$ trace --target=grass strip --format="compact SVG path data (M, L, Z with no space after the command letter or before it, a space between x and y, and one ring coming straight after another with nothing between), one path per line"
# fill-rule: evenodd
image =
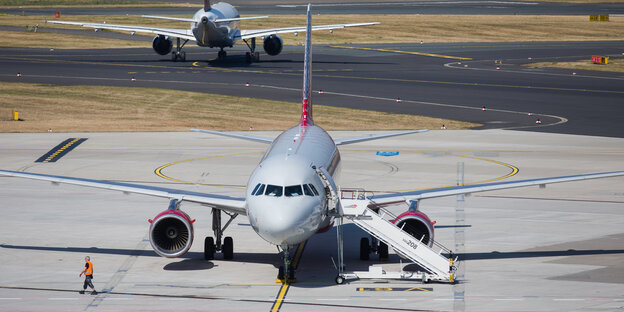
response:
M590 22L588 16L501 15L413 15L354 14L350 15L314 15L313 20L315 25L375 21L381 22L380 25L342 29L335 29L332 35L327 31L314 31L314 44L384 43L389 44L422 42L503 42L536 41L598 41L621 40L624 33L624 17L611 17L610 22ZM185 29L189 28L189 23L142 18L136 15L90 16L73 16L63 15L59 20L131 25L150 26ZM240 29L259 29L281 27L300 26L305 24L305 15L275 15L265 19L250 20L241 22ZM46 18L52 20L53 16L5 16L0 16L0 25L25 27L37 25L48 28L67 28L78 29L81 27L45 23ZM80 40L57 42L50 40L41 43L34 39L24 43L19 43L14 40L1 40L0 46L8 47L31 44L39 46L48 44L52 48L94 48L91 43ZM302 45L304 37L285 33L282 37L285 45ZM109 40L101 38L101 43ZM120 46L111 43L111 47Z
M46 132L50 128L57 132L164 131L186 131L190 128L202 128L225 131L248 130L252 127L256 130L283 130L296 124L300 117L300 104L285 102L193 92L148 88L113 87L101 86L60 86L41 84L15 83L0 83L0 132ZM430 128L438 130L443 123L449 129L463 129L480 126L476 124L443 119L401 114L392 114L363 110L314 105L315 122L327 130L386 130ZM22 121L9 121L13 110L17 110Z

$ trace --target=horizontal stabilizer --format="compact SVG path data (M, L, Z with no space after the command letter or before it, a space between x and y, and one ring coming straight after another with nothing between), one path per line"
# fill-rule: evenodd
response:
M183 18L170 17L162 16L143 15L142 15L142 17L147 18L158 19L169 20L185 22L195 22L197 21L193 19Z
M222 132L210 130L200 129L189 129L192 131L200 132L230 137L247 140L263 143L265 143L269 144L273 142L273 139L259 137L248 135L239 134L227 132Z
M384 134L364 136L362 137L348 138L346 139L336 140L336 145L343 145L361 142L379 139L391 137L396 136L411 134L415 133L419 133L428 131L428 129L423 129L419 130L414 130L398 132Z

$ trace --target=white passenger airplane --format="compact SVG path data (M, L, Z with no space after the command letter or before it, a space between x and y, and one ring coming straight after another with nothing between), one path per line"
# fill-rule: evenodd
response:
M233 259L233 241L231 237L222 238L223 232L237 215L246 215L255 232L269 243L279 246L284 252L284 266L280 268L279 278L288 280L294 277L289 266L289 251L315 234L328 230L332 227L339 203L335 197L337 190L335 179L340 171L341 160L338 146L388 137L421 132L426 130L408 131L344 139L334 141L327 132L314 124L311 101L311 23L310 6L308 6L302 100L301 121L295 126L283 132L275 139L197 129L192 130L270 144L264 156L249 178L244 198L239 198L134 184L23 172L0 170L0 175L50 181L54 183L64 183L161 197L170 199L169 207L150 221L149 238L155 253L165 257L180 257L188 251L193 241L193 220L179 208L182 201L198 203L212 208L215 239L207 236L204 241L204 254L206 259L213 259L215 250L221 251L225 259ZM599 173L450 187L369 197L369 207L379 207L400 203L410 203L410 209L395 219L394 224L402 228L417 240L429 245L433 243L434 226L425 214L417 209L418 200L437 197L552 183L618 176L624 175L624 171ZM221 221L221 211L231 217L223 226Z
M155 52L161 55L167 55L173 48L173 38L177 39L176 50L171 54L173 62L179 60L185 61L186 57L185 52L181 50L188 41L195 41L198 46L214 48L219 47L218 59L223 59L227 56L224 47L233 47L236 41L243 40L250 50L245 56L248 63L259 60L259 52L256 52L256 37L263 37L263 48L268 55L275 56L282 52L283 42L278 34L287 33L296 33L305 31L305 26L295 27L248 30L238 30L239 22L243 20L265 18L269 16L241 17L236 9L228 3L222 2L211 5L209 0L204 0L204 8L197 11L192 18L183 18L143 15L143 17L149 18L189 22L191 29L177 29L97 23L61 21L46 21L50 23L74 25L96 29L94 30L104 29L130 32L132 34L137 33L149 33L156 34L151 45ZM313 26L311 30L333 30L347 27L366 26L380 24L377 22L326 25ZM180 39L185 40L182 44Z

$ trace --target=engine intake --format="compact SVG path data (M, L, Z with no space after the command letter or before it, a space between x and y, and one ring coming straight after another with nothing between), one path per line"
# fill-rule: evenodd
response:
M435 222L433 222L429 219L427 215L422 212L418 211L407 211L397 217L393 222L394 224L408 233L416 239L427 245L432 246L434 241L434 226Z
M171 52L173 46L173 42L171 38L168 36L162 35L158 35L154 37L152 45L155 52L161 55L166 55Z
M264 50L268 55L275 56L281 53L283 46L283 41L281 37L276 34L275 34L265 37L263 45L264 49Z
M180 210L166 210L157 215L153 220L148 220L151 224L149 231L150 242L155 252L161 256L170 258L179 257L185 254L190 248L192 244L194 231L192 223L196 220L191 220L189 216Z

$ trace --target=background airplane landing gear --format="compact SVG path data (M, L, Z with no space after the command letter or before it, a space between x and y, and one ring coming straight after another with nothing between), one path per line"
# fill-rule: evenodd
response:
M248 63L259 62L260 58L259 52L255 52L251 53L252 52L246 52L246 63Z
M221 49L218 53L218 60L223 60L225 59L227 55L226 51L222 50Z
M175 52L172 52L172 61L176 62L179 58L182 62L185 62L186 58L185 53L185 51L177 52L173 51Z

